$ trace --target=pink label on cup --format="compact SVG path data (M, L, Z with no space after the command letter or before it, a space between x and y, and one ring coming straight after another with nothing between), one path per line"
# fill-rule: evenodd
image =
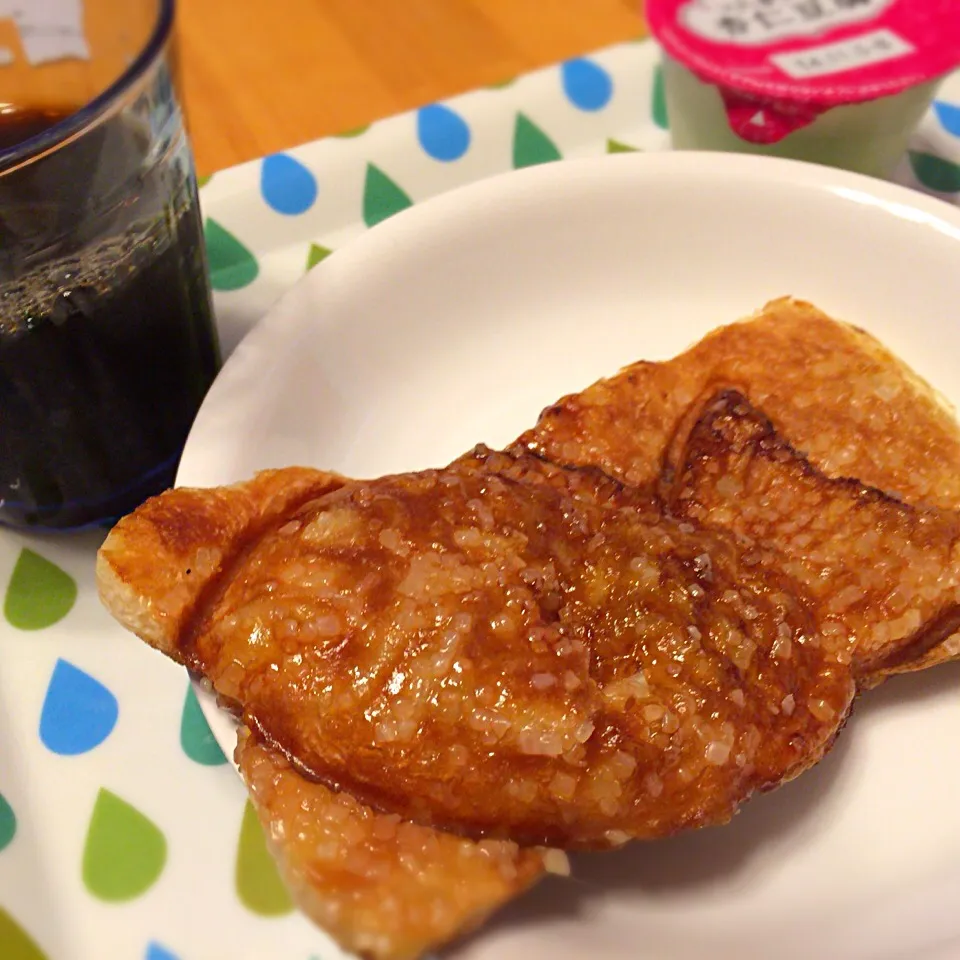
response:
M646 14L652 32L668 54L705 81L720 87L732 126L745 139L767 144L810 122L830 107L888 96L943 75L960 64L960 0L647 0Z

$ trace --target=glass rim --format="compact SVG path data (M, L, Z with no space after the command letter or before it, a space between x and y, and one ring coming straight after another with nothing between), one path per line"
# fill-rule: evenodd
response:
M157 0L157 16L144 46L121 75L95 97L71 114L37 134L11 147L0 149L0 176L33 161L91 129L105 116L126 91L145 75L162 54L165 45L172 34L175 0Z

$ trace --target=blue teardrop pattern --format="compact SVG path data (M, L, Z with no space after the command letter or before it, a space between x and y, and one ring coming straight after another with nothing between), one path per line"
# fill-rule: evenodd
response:
M318 187L315 175L299 161L287 154L279 153L265 157L261 165L260 187L263 198L272 209L279 213L291 216L303 214L312 207L318 197Z
M572 104L580 110L591 112L602 110L610 101L613 95L613 79L606 70L591 60L584 58L576 58L564 62L561 67L562 86L565 94Z
M417 135L421 146L430 157L441 162L452 162L458 160L468 151L471 140L470 128L464 119L452 109L442 104L432 104L417 110Z
M144 960L179 960L178 956L157 942L152 940L148 945L144 956Z
M948 132L954 136L960 137L960 105L949 103L942 101L936 101L933 106L934 112L941 126Z
M41 712L39 735L42 742L53 753L64 756L74 756L88 752L103 743L114 729L118 718L118 702L113 693L91 675L64 659L58 659L49 681Z

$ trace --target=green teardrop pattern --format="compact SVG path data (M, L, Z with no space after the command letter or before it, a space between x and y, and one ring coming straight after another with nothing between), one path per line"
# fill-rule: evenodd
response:
M0 908L0 945L2 945L2 960L48 960L47 956L32 938L1 905Z
M639 148L629 145L613 139L608 139L606 142L606 152L609 154L639 152Z
M76 601L77 587L75 580L58 566L29 548L23 548L19 555L6 590L4 605L4 616L10 625L21 630L39 630L53 625L67 615Z
M200 176L197 177L197 183L199 188L203 187L210 182L213 178L213 173L208 175Z
M329 256L333 251L318 244L312 243L308 251L306 270L310 270Z
M487 84L487 89L494 90L503 89L510 86L515 83L517 78L514 76Z
M267 848L264 834L251 801L247 800L244 810L238 844L235 877L237 894L241 902L248 910L259 915L269 917L281 916L293 910L293 902L279 875L274 861Z
M652 101L651 108L653 121L659 128L665 130L669 128L669 121L662 67L658 64L654 69L654 74L652 88Z
M13 809L10 804L2 794L0 794L0 853L13 841L17 828L17 819Z
M82 877L84 885L93 896L108 902L121 902L131 900L145 893L161 876L167 857L166 839L157 826L141 812L106 788L100 788L88 828L82 859Z
M259 273L259 265L255 256L231 233L212 218L207 218L204 226L212 289L219 291L232 291L244 288L254 281Z
M361 135L370 129L371 124L366 124L335 134L335 137L345 139L355 138Z
M367 166L362 205L363 218L366 225L372 227L412 205L412 201L405 191L377 166L369 162Z
M925 187L931 190L942 193L955 193L960 192L960 165L935 155L918 151L910 151L909 156L912 169L918 181Z
M515 122L513 145L513 168L521 168L554 161L562 159L562 155L556 145L541 129L522 113L518 113Z
M188 684L181 715L180 740L183 751L194 762L206 766L218 766L226 763L226 757L215 738L203 713L192 685Z

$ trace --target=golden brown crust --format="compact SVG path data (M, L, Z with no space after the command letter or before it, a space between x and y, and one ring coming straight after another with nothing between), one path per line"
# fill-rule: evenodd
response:
M799 583L816 607L820 632L833 643L848 645L856 676L869 682L892 668L923 656L960 626L960 518L955 512L910 506L856 480L830 480L800 456L774 431L773 424L736 391L726 391L711 399L665 471L671 479L668 505L674 513L709 528L728 531L771 552L770 562Z
M260 472L251 480L228 487L205 489L178 488L146 501L136 512L120 520L110 532L97 555L96 578L101 601L123 626L173 659L186 662L181 641L196 602L247 542L272 522L306 500L342 486L343 479L332 473L294 467Z
M960 432L952 412L934 390L868 333L832 319L808 303L786 297L767 304L754 318L718 328L676 358L659 363L640 361L545 409L537 425L519 438L517 445L561 464L596 466L630 484L649 487L658 481L663 455L683 418L703 398L727 388L739 391L770 418L778 432L829 477L852 477L914 503L955 509L960 506Z
M710 403L670 468L672 518L657 501L592 469L562 468L539 459L480 450L443 469L352 483L279 514L227 563L229 574L190 616L178 638L178 656L208 677L219 695L239 707L246 723L314 779L406 819L473 837L500 836L525 844L601 847L726 820L753 791L773 787L818 760L846 717L857 676L874 677L888 661L956 616L955 519L906 507L853 481L828 480L794 452L740 396L729 393Z
M546 864L564 866L565 860L558 851L523 849L508 841L486 841L480 844L401 821L397 816L380 814L349 796L305 779L282 757L242 730L235 756L284 880L301 909L349 951L378 960L410 960L472 930L509 899L526 890L544 874Z
M833 320L811 305L788 297L769 303L753 318L716 329L678 357L661 363L638 362L545 409L536 426L521 436L512 449L528 450L562 464L594 466L631 484L654 490L662 479L672 443L685 437L703 401L723 389L735 389L769 417L778 433L826 476L854 479L913 504L960 510L960 429L949 405L927 383L870 335L850 325ZM952 636L930 649L919 647L913 659L887 665L890 673L923 668L960 655L960 637Z
M817 622L803 594L774 567L745 563L733 538L664 517L656 503L596 471L560 468L539 460L479 450L448 468L351 484L280 517L230 565L230 576L182 635L180 654L210 679L219 695L242 708L244 721L316 779L408 819L474 836L504 836L524 844L602 847L726 820L752 791L771 787L817 760L845 717L853 692L852 677L831 646L817 642Z

